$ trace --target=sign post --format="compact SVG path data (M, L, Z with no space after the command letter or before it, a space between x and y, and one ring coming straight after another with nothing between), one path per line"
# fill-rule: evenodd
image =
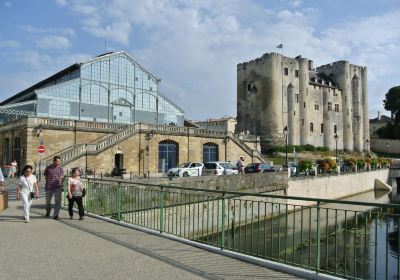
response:
M37 148L37 151L39 155L39 175L38 173L39 177L39 183L41 180L41 168L42 158L44 154L46 149L45 150L45 146L41 143L40 144Z

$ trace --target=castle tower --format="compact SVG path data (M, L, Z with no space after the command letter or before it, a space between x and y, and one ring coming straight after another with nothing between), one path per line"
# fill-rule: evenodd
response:
M366 148L366 141L369 137L367 74L367 68L351 64L347 61L339 61L312 69L312 60L299 56L293 59L276 53L270 53L249 62L238 64L237 71L237 91L238 119L237 132L248 131L253 134L260 135L262 148L284 144L283 128L287 126L289 130L288 141L289 145L302 145L311 144L315 146L324 146L334 150L336 145L334 135L338 135L338 149L342 149L362 151Z
M300 121L300 145L304 145L310 143L309 134L309 127L310 119L309 121L308 108L312 105L308 101L308 95L309 73L309 60L305 58L299 58L299 99Z
M362 83L362 96L363 116L363 142L364 150L369 150L370 145L367 145L367 140L370 141L369 129L369 125L368 104L368 87L367 82L368 84L367 73L367 67L363 67L361 71Z

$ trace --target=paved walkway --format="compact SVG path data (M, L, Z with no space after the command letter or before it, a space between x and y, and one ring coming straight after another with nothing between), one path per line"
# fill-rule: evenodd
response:
M31 279L296 279L294 277L262 267L203 250L178 242L88 217L83 221L69 220L67 211L61 211L61 219L57 221L44 217L44 199L35 200L31 212L31 220L29 224L23 223L21 201L11 201L8 209L0 213L0 279L4 280Z

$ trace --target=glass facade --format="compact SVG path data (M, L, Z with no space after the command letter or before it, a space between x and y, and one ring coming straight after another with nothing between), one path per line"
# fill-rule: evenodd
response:
M51 117L103 122L126 123L131 124L140 122L145 123L183 126L183 110L159 93L159 80L146 70L124 51L100 56L80 64L77 68L61 75L35 89L36 99L36 115L44 117Z

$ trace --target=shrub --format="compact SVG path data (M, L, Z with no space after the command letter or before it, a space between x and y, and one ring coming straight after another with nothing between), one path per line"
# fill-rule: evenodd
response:
M315 152L317 150L315 146L308 144L307 143L304 147L304 148L306 151L310 151Z
M360 158L357 162L357 165L359 169L364 169L365 167L365 161L361 159Z
M375 169L376 168L378 163L377 159L372 159L371 162L371 168Z
M328 158L324 160L329 166L331 170L336 168L336 165L337 167L336 161L333 160L329 158Z
M328 147L318 147L316 148L318 151L325 152L329 152L330 151Z
M298 164L298 171L301 172L305 172L312 169L313 167L313 165L311 161L307 160L300 160Z

